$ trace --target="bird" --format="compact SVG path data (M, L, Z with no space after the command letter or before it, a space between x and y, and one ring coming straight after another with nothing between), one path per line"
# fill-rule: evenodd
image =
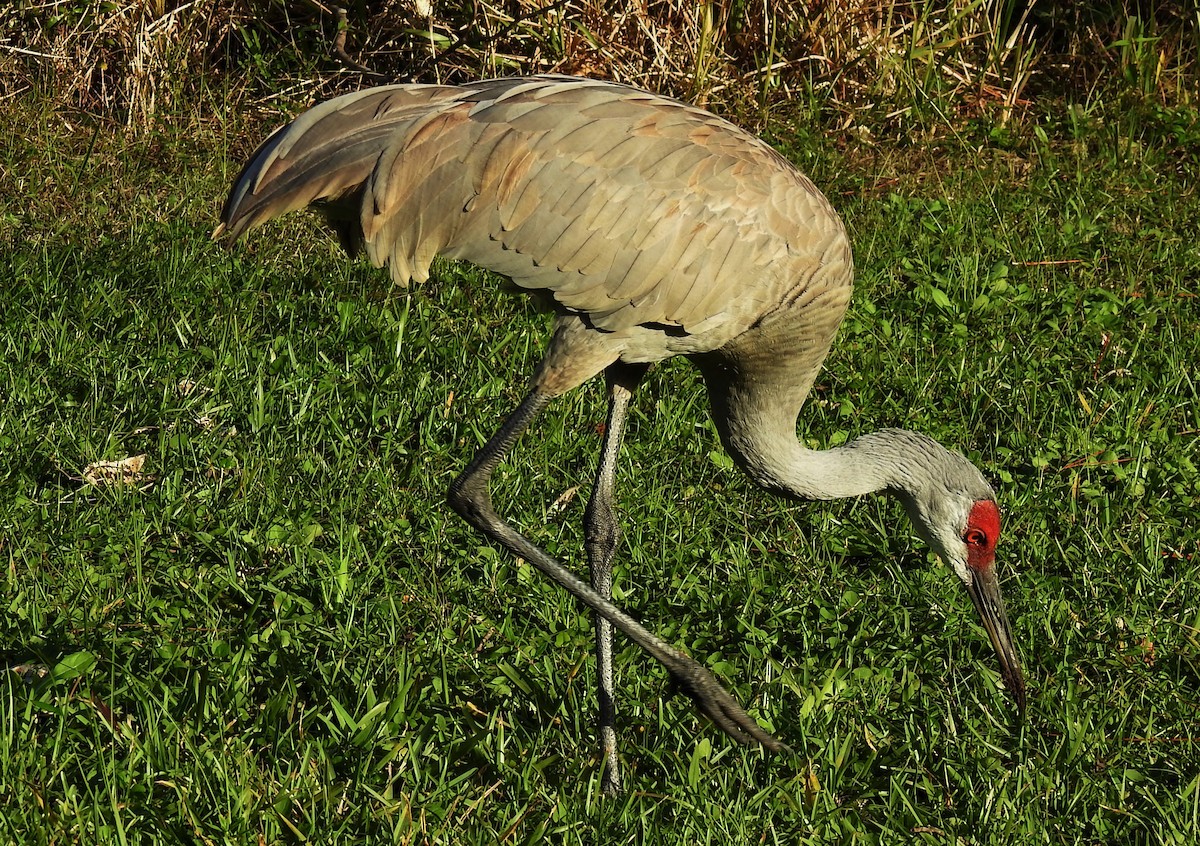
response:
M394 84L341 95L312 107L262 141L232 185L213 236L232 244L253 227L307 206L321 214L350 257L363 253L401 285L426 281L435 255L464 261L495 272L554 315L546 350L521 401L449 486L448 505L484 536L536 567L594 612L601 789L608 795L621 791L612 651L617 630L662 664L677 686L715 726L740 743L784 753L789 747L759 726L703 665L660 638L612 602L612 569L620 535L613 495L618 459L635 390L652 365L682 355L701 372L718 436L733 461L754 483L793 501L828 500L883 492L899 500L917 532L965 586L997 656L1004 683L1023 716L1027 689L998 580L995 555L1002 523L995 493L975 464L923 434L893 427L865 434L832 449L809 449L797 435L798 417L850 301L854 272L850 240L840 216L808 177L764 141L707 110L635 87L576 76L544 75L444 84ZM536 545L494 509L487 484L495 469L551 401L601 375L605 379L608 407L597 468L582 520L589 581Z

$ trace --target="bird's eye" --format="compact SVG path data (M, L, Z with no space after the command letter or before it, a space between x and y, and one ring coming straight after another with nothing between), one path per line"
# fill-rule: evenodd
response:
M964 542L971 546L987 546L987 535L982 531L978 529L971 529L967 531L963 537Z

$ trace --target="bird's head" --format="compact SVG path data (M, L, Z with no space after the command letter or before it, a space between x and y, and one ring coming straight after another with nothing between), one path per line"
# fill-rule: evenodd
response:
M900 497L918 533L951 568L963 583L977 610L998 658L1002 675L1022 715L1025 707L1026 691L1020 659L1014 643L996 572L995 552L1001 529L1000 515L993 491L976 467L959 454L946 451L944 465L928 475L927 483L914 490L900 491Z

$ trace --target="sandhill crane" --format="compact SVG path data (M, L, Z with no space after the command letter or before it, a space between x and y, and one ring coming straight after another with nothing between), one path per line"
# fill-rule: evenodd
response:
M973 464L924 435L895 428L870 433L834 449L810 451L796 437L796 420L846 308L852 289L852 255L842 221L814 185L764 142L706 111L629 86L570 77L543 76L451 85L392 85L342 96L315 106L269 137L252 156L233 186L216 231L236 239L252 227L310 204L323 214L351 255L362 249L401 284L425 281L435 255L463 259L506 276L556 314L547 350L524 399L449 488L449 503L472 527L541 570L595 612L599 720L606 793L619 790L612 668L613 626L661 662L703 713L732 738L776 751L787 748L752 720L703 666L654 635L611 602L612 562L619 534L612 497L618 455L633 392L652 363L683 354L702 370L720 439L739 467L761 486L795 499L833 499L883 491L899 498L919 534L952 569L971 597L998 657L1005 682L1023 712L1026 688L994 568L1000 518L993 491ZM598 467L584 519L590 586L495 513L487 487L493 471L548 402L603 372L610 403Z

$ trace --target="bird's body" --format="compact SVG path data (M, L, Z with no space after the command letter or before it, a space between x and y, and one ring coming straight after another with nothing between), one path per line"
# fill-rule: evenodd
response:
M552 77L523 80L502 79L461 86L393 86L371 89L321 104L278 133L255 155L255 186L242 179L230 200L233 236L272 216L316 201L352 250L361 246L399 282L425 281L434 255L462 259L502 274L556 311L571 343L554 347L549 360L567 391L616 360L639 364L718 349L763 322L788 314L805 315L794 326L817 347L802 358L819 363L850 298L852 255L842 222L812 183L762 141L702 110L631 88L596 81ZM792 330L789 358L799 360ZM822 308L804 308L819 298Z
M617 784L611 701L611 622L664 663L718 725L737 738L782 746L758 728L701 667L660 641L608 602L617 532L611 501L615 461L630 397L647 366L672 356L686 355L703 370L721 439L739 465L761 485L798 498L836 498L886 489L901 498L920 531L968 583L987 581L994 625L988 628L1017 697L1024 693L990 560L999 527L992 491L970 462L916 433L885 429L834 450L809 451L796 439L796 420L849 302L854 274L850 246L841 220L811 182L765 143L708 112L624 85L567 77L535 77L446 86L387 86L341 97L314 107L264 142L235 183L218 227L234 236L285 212L312 205L324 214L350 252L361 249L402 283L426 279L434 255L463 259L502 274L556 313L554 332L528 397L451 488L451 504L477 528L542 569L597 612L603 731L610 788ZM491 471L547 401L604 372L611 388L608 432L585 524L594 586L588 587L494 514L486 488ZM984 556L969 560L966 533L986 527Z

